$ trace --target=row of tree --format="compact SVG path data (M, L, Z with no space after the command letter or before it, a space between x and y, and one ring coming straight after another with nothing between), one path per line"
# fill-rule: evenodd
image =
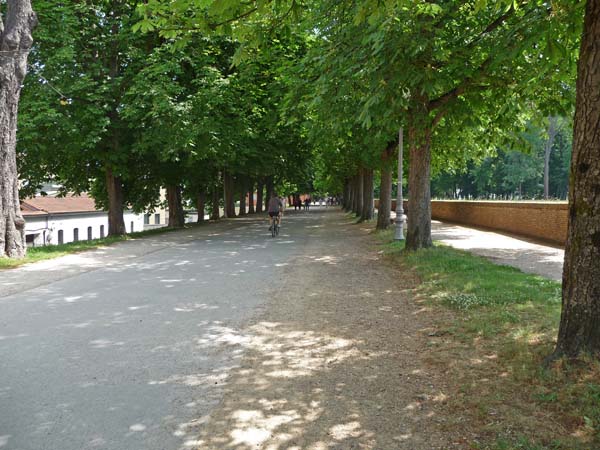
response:
M30 74L25 83L20 105L18 155L20 178L24 181L21 196L34 194L48 180L61 185L64 192L90 192L98 204L109 211L109 235L124 234L123 208L130 207L137 211L152 210L160 201L160 187L166 187L170 227L183 227L183 204L196 204L201 221L206 207L216 219L222 206L227 217L235 217L235 202L240 201L243 215L247 193L259 192L256 210L262 211L263 191L268 195L277 186L288 191L306 189L311 179L309 172L309 148L303 140L303 127L290 125L280 120L286 85L281 71L304 51L301 41L274 40L268 51L256 49L250 58L236 65L232 62L241 45L229 36L196 34L184 42L173 41L152 30L139 30L134 1L91 1L82 3L41 1L35 5L39 22L29 60Z
M526 124L544 117L569 114L577 94L571 172L569 237L566 250L563 317L556 354L576 354L583 349L600 350L600 268L592 264L600 255L600 192L594 179L600 171L600 139L597 101L599 90L600 1L487 0L426 2L407 0L393 2L363 1L209 1L204 2L148 0L140 4L117 1L38 5L40 18L51 25L38 35L30 63L33 73L27 85L19 147L25 161L21 167L32 188L49 173L69 190L90 190L110 211L112 233L124 232L118 217L125 205L153 205L160 185L168 186L170 201L178 202L184 192L198 199L223 187L226 214L231 214L233 192L246 192L257 179L287 184L308 179L302 165L314 155L314 166L323 184L344 192L345 205L366 219L371 218L374 170L381 170L381 204L387 204L398 127L407 130L409 206L407 249L414 250L431 245L431 175L434 171L463 168L514 139ZM16 212L13 229L3 228L2 238L12 240L21 225ZM26 53L30 40L25 26L20 54ZM8 27L11 5L29 5L25 0L9 0ZM577 61L579 70L576 90L573 83ZM3 246L9 256L15 244ZM16 40L5 32L8 46Z
M196 3L188 1L177 2L177 6L157 0L149 0L140 7L144 24L180 30L182 40L188 39L186 30L214 31L219 29L252 42L261 41L274 26L297 29L312 39L305 57L298 62L294 92L289 95L300 114L295 119L309 121L307 138L314 144L328 169L328 183L342 185L346 206L368 219L373 168L383 169L382 202L390 189L386 166L398 127L407 129L409 174L408 250L431 246L431 170L463 168L474 159L483 158L513 139L526 123L539 118L558 115L569 116L575 103L575 117L569 195L570 207L563 289L563 313L555 356L577 354L588 349L600 355L600 266L593 263L600 259L600 191L596 186L600 166L599 99L600 93L600 0L553 0L449 1L427 2L401 0L393 2L363 1L284 1L256 0L249 2L224 1L206 2L199 15Z

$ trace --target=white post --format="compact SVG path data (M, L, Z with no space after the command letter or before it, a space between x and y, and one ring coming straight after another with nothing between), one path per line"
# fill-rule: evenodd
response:
M399 131L399 141L398 164L398 181L397 198L395 227L395 240L404 240L404 221L403 198L402 186L403 172L403 128L401 127Z

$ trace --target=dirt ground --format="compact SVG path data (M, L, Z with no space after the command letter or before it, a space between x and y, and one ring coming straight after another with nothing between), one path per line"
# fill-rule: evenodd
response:
M231 334L227 330L215 337L221 344L243 346L244 357L224 383L224 398L211 416L199 418L196 423L198 438L187 445L200 449L272 450L377 449L383 450L404 449L420 450L465 448L464 437L449 427L448 386L443 367L427 361L431 337L436 335L432 313L413 298L417 281L412 274L400 271L385 260L375 238L370 233L373 225L360 226L340 212L324 213L318 226L312 226L303 251L284 267L285 276L261 314L245 327L243 334Z

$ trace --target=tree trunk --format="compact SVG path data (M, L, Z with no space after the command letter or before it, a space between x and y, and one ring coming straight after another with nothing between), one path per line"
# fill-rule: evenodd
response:
M225 217L230 218L235 218L236 216L235 212L234 189L234 181L232 176L227 171L223 171L223 181L224 203L224 213Z
M219 189L216 185L212 190L211 212L210 219L213 220L219 220L220 218L220 194Z
M365 168L363 172L363 203L361 213L361 221L372 220L374 213L374 173L373 169Z
M356 184L356 201L355 199L356 208L353 213L359 217L361 217L363 209L364 199L364 169L360 167L358 174Z
M392 197L391 199L392 187L392 168L390 164L391 157L393 154L394 146L388 145L382 156L381 180L378 212L376 230L384 230L388 228L391 222L391 205Z
M548 117L548 138L544 145L544 198L547 199L549 198L549 180L550 158L552 149L557 132L557 118L552 116Z
M265 199L264 204L267 205L269 201L274 190L274 184L273 177L271 176L266 179L266 188Z
M29 0L8 0L4 22L1 26L0 50L4 56L0 60L0 257L23 258L26 252L25 222L20 209L18 178L16 159L16 141L18 106L21 88L27 69L27 59L32 43L32 31L37 23L36 17Z
M168 209L169 209L168 227L173 228L183 228L185 223L185 216L182 203L181 187L177 185L166 185Z
M408 221L407 226L406 249L411 250L417 250L421 248L427 248L432 246L431 229L431 196L430 191L431 129L429 125L423 125L426 119L409 125L408 136L410 151L409 182Z
M355 176L350 179L349 184L349 191L348 208L348 212L352 212L354 210L355 200L355 180L356 176Z
M197 193L196 201L196 205L198 213L197 222L199 224L204 222L205 211L206 201L206 191L203 189Z
M343 201L342 204L343 208L346 212L350 210L349 204L350 196L350 182L347 178L344 183Z
M252 214L255 213L254 202L254 183L251 183L250 186L248 194L248 214Z
M256 213L262 213L263 211L263 198L264 184L261 180L257 182L256 203Z
M106 185L108 196L108 236L120 236L125 234L126 230L124 220L123 209L124 199L123 201L122 183L120 177L114 175L111 168L106 168Z
M600 109L597 102L600 96L600 0L587 0L586 11L578 67L576 109L575 114L569 197L569 213L568 236L566 241L562 291L562 312L556 348L551 358L564 356L573 357L586 352L600 358L600 263L600 184L599 180L600 168Z
M245 216L246 214L246 199L247 193L243 187L241 187L240 196L240 204L238 216Z

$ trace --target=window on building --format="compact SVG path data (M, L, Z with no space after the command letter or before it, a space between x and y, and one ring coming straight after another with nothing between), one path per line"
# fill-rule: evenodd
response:
M79 232L78 228L74 228L73 231L73 241L75 242L79 241Z
M134 231L134 223L132 220L130 223L130 232L133 233Z
M158 213L159 214L155 214L155 224L160 224L160 214Z
M100 238L104 238L105 236L104 225L101 225L100 228Z
M88 240L92 240L93 239L92 234L92 228L90 225L87 230L87 238Z
M63 230L59 230L58 233L58 244L63 244L64 242L64 234Z
M35 242L35 239L36 235L32 234L27 234L26 237L26 244L29 246L34 246Z
M145 214L144 217L144 225L149 225L150 223L150 214Z

